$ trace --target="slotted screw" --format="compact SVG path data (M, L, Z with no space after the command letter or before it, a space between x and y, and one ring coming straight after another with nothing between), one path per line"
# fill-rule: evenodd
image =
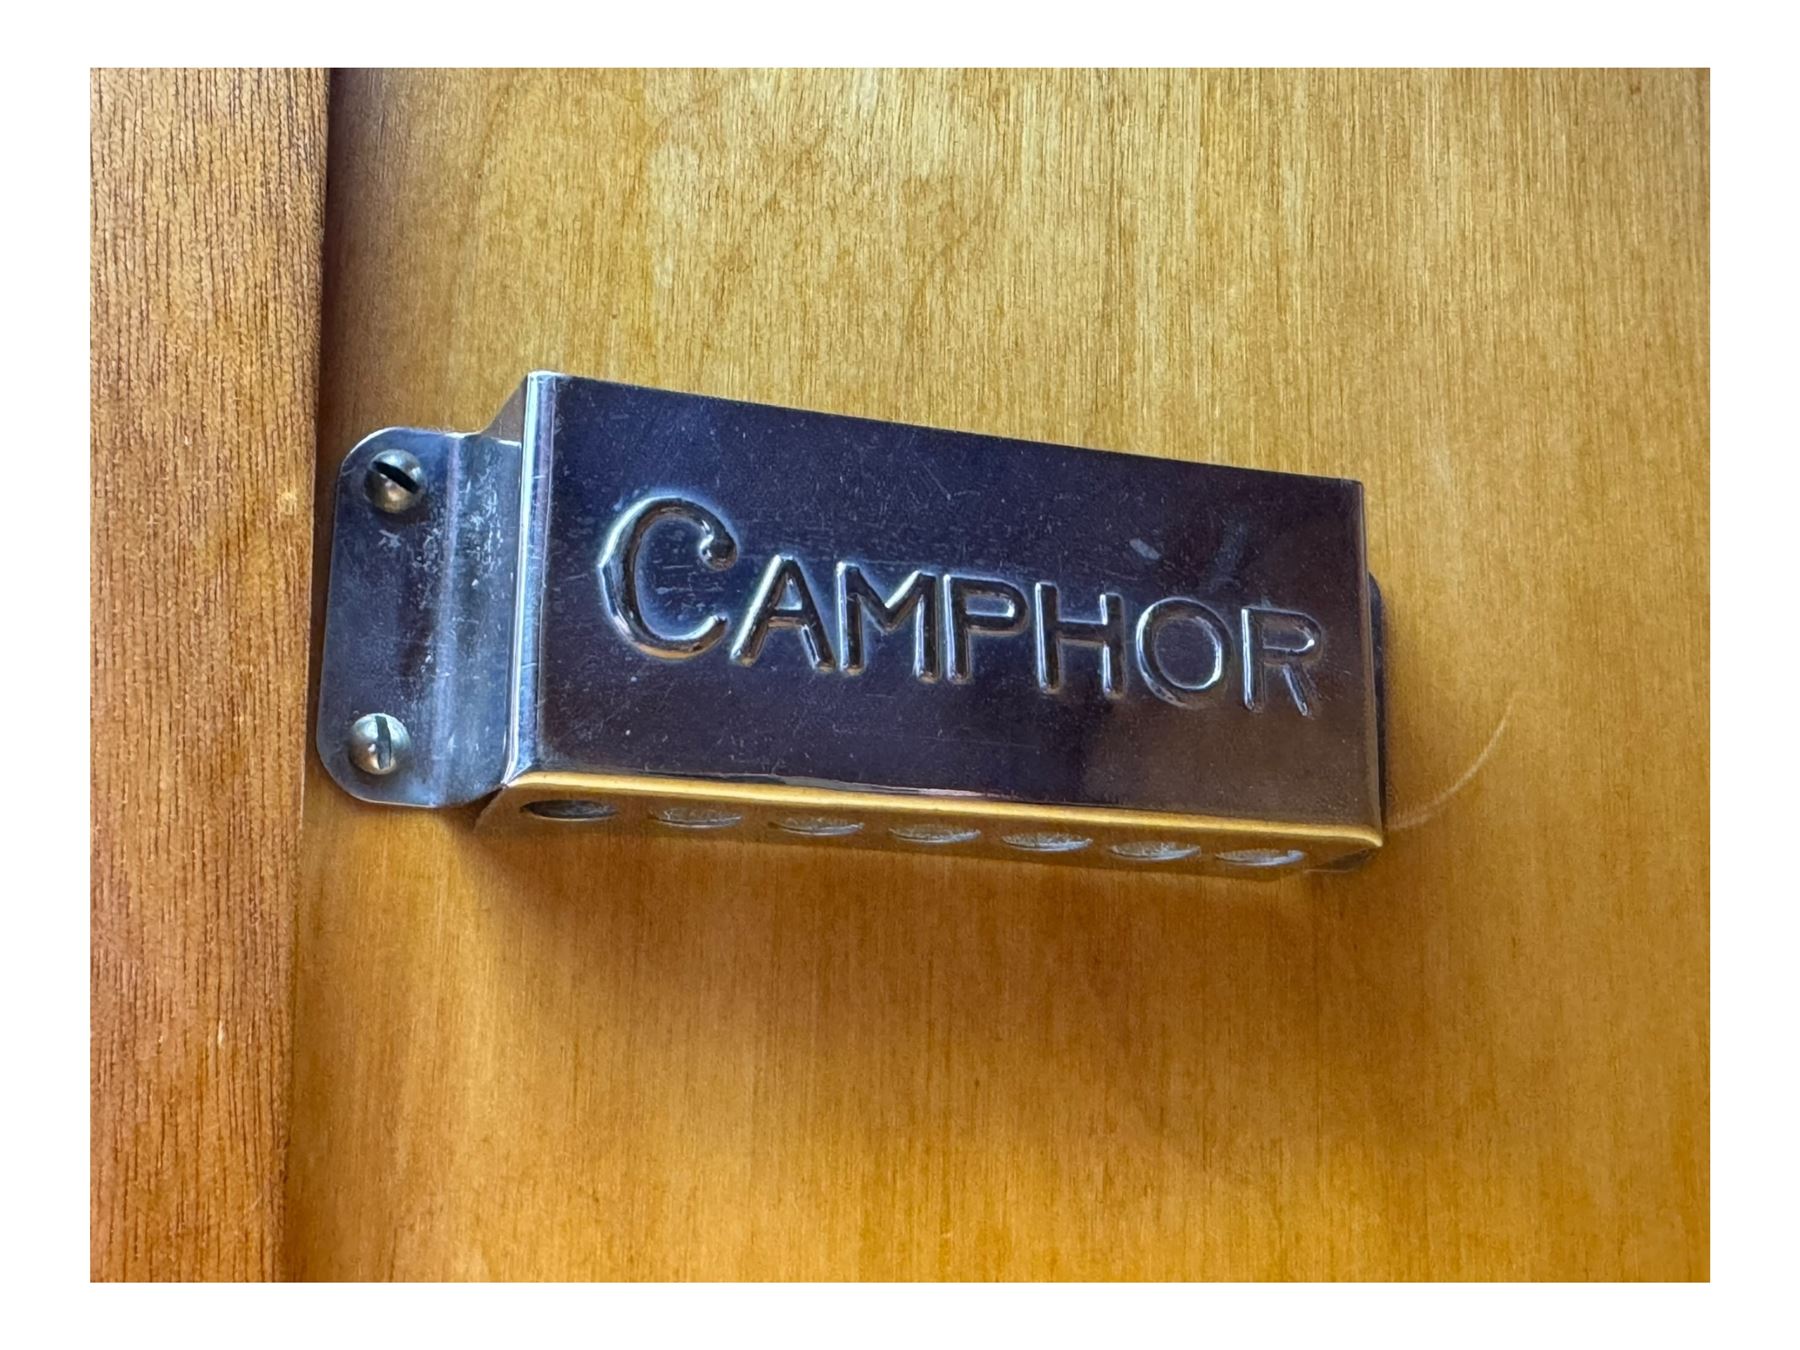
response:
M390 449L379 452L371 461L365 477L365 491L370 501L377 509L389 514L401 514L416 505L425 492L423 469L417 457L404 450Z
M401 720L385 713L371 713L358 718L351 727L347 744L348 755L352 764L364 774L380 777L393 773L410 751L410 735Z

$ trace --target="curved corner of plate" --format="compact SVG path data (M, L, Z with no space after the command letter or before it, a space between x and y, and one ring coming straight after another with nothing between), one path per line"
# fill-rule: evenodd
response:
M364 438L346 457L337 482L315 744L329 776L354 797L374 803L423 807L455 806L476 800L500 787L511 749L511 670L519 529L520 446L489 436L389 427Z

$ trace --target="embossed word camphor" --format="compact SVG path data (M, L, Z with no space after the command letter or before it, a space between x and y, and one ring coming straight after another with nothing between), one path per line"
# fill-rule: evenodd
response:
M1365 562L1361 485L1350 481L1202 465L909 426L535 373L485 433L381 430L348 455L339 481L318 724L318 750L335 781L364 801L439 808L484 801L483 823L532 823L565 831L640 830L1255 876L1350 864L1382 843L1377 601Z

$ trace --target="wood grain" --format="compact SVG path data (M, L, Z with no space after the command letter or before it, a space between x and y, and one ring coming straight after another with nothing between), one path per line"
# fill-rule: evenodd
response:
M1366 872L1262 886L1038 867L659 841L491 839L457 818L359 807L314 773L305 829L288 1246L301 1277L1705 1278L1709 1265L1707 766L1708 90L1704 73L1101 73L356 74L334 89L322 466L379 424L480 426L529 367L979 431L1362 479L1390 618L1392 840Z
M326 91L323 72L102 72L92 76L92 980L91 1275L107 1279L267 1278L278 1274L286 1135L291 959L304 732Z

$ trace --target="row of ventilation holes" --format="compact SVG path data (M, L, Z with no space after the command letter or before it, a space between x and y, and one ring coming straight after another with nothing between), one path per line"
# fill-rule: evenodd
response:
M742 814L717 808L673 806L653 812L655 820L672 827L697 830L730 828L742 822ZM552 820L594 822L609 819L617 812L608 804L572 799L534 801L523 808L528 813ZM940 824L915 824L891 827L890 835L907 843L932 846L969 843L981 837L979 829ZM1109 845L1112 854L1138 862L1171 862L1200 855L1199 846L1163 841L1131 841ZM1035 853L1065 853L1086 849L1093 841L1081 835L1053 832L1028 832L1001 836L1001 842L1013 848ZM862 822L825 817L795 816L771 822L775 828L791 834L817 838L843 837L861 832ZM1287 866L1304 860L1302 851L1254 848L1221 852L1215 859L1231 865L1262 868Z

